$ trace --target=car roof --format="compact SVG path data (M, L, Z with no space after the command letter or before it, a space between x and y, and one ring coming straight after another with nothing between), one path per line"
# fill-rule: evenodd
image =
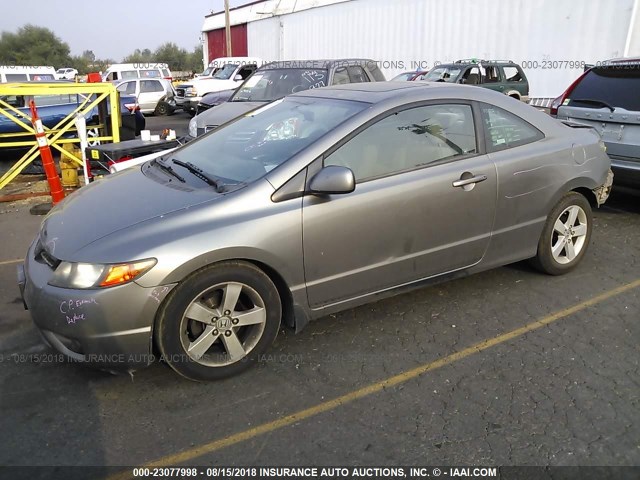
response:
M271 62L260 67L260 70L268 70L290 68L313 69L326 69L336 67L358 65L376 64L375 60L358 58L349 58L345 59L329 59L307 60L291 60Z
M417 82L387 81L385 82L374 82L352 83L302 91L288 96L293 97L299 96L333 98L370 103L378 103L393 98L416 97L416 100L424 100L428 97L437 98L471 98L467 95L470 86L464 85L449 84L445 82ZM483 88L475 88L479 91L476 96L487 90Z

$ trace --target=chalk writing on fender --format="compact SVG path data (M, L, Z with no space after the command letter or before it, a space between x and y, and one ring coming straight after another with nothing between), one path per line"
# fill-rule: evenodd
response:
M98 305L98 302L93 298L89 298L87 299L70 299L62 301L59 306L60 313L67 315L68 314L72 314L76 310L80 310L83 306L93 304Z
M86 319L84 313L80 314L75 314L75 313L71 315L73 316L65 315L67 323L68 324L75 324L77 321Z

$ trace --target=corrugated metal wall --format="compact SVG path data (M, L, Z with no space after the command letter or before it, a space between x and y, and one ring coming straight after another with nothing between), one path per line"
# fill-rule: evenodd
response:
M268 60L359 57L375 59L389 78L400 72L460 58L478 58L511 59L523 65L531 84L531 97L554 97L560 94L569 83L581 73L581 68L572 68L558 61L592 62L623 55L630 24L634 0L354 0L347 2L248 23L248 53Z

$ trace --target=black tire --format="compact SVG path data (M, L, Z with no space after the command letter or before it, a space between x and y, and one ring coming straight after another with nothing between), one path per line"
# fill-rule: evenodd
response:
M221 379L237 374L253 365L275 340L280 326L282 307L277 289L269 277L253 264L239 261L228 261L205 267L181 282L169 295L158 313L154 339L165 362L179 374L191 380L202 381ZM222 307L229 286L241 285L238 296L232 312L211 319L211 326L193 319L191 307L196 306L199 312L202 306L223 312ZM261 323L244 326L233 326L230 322L236 322L245 314L260 311L259 316L267 317ZM239 341L243 352L249 348L244 357L234 360L227 341ZM194 355L187 350L200 342L210 344L203 353Z
M172 109L168 103L164 101L159 101L154 112L155 115L162 116L166 116L171 114L173 110Z
M537 255L531 259L531 264L540 271L552 275L562 275L572 270L580 263L588 248L592 232L593 224L591 207L587 199L582 195L576 192L569 192L561 198L549 214L538 243ZM580 238L569 232L564 237L565 242L572 241L574 254L573 259L564 246L557 255L561 261L554 255L552 245L560 245L564 235L559 234L555 227L558 220L564 223L568 222L570 213L568 209L578 207L582 212L578 211L578 217L576 221L578 225L586 224L586 233L581 238L579 251L575 252ZM565 252L564 257L561 252Z

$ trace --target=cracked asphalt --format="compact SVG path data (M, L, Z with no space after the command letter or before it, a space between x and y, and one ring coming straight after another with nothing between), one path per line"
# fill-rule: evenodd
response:
M35 361L47 353L22 306L15 280L15 264L0 265L0 465L140 465L182 452L190 454L187 464L245 466L258 465L640 465L640 288L634 288L544 326L390 387L240 441L194 451L200 446L290 415L411 369L444 358L477 343L501 335L640 278L640 203L637 196L614 194L607 206L594 212L595 226L589 253L576 271L561 277L543 276L522 263L409 293L318 320L297 335L284 329L258 367L225 381L200 385L181 379L165 366L157 364L133 374L116 376L67 362ZM42 218L28 214L28 204L0 204L2 262L22 257Z

